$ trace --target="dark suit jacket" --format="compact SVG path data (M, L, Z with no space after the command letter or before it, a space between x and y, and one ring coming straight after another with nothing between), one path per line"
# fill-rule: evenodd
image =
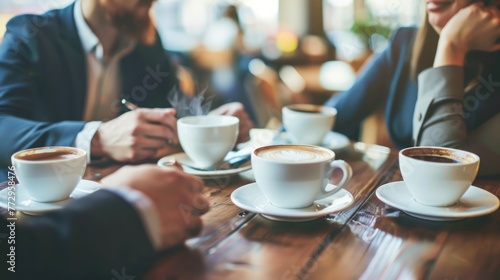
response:
M347 91L335 95L324 104L335 107L338 111L334 129L355 139L362 121L377 109L385 107L385 121L389 135L394 145L399 149L414 145L413 138L413 116L418 95L418 85L411 77L409 59L410 58L417 29L413 28L399 28L394 33L389 46L382 52L374 56L359 75L354 85ZM482 82L465 92L464 101L465 122L468 131L473 130L488 120L500 111L500 88L497 81L500 81L500 68L498 64L494 71L481 78L492 82ZM466 65L464 69L464 80L467 82L475 78L473 70ZM475 98L478 92L482 95L488 87L493 89L489 98ZM473 107L466 102L471 98L475 101ZM496 52L495 60L500 59L500 52Z
M87 85L86 72L86 58L74 23L73 4L60 10L53 10L41 15L23 15L13 18L7 25L7 30L0 47L0 169L10 164L10 156L15 152L26 148L56 145L71 146L84 125L82 120L86 98ZM167 96L177 83L174 65L163 49L159 38L156 45L151 46L139 45L128 55L122 59L120 63L122 96L143 107L170 107ZM0 181L5 181L6 171L0 170Z
M138 279L155 257L155 252L144 229L141 219L133 206L114 193L104 190L100 190L90 195L74 201L66 206L61 210L35 217L28 217L22 221L15 221L15 226L7 227L13 221L7 221L3 215L0 219L0 246L1 252L0 279L9 279L121 279L120 276L134 276ZM15 247L13 251L15 255L15 274L6 269L12 266L5 259L11 252L11 246ZM11 228L15 228L14 242L8 242L6 237L11 235Z

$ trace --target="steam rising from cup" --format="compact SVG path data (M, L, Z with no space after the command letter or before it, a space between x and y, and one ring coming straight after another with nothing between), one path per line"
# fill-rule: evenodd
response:
M191 98L184 94L174 87L167 95L167 100L171 103L172 107L176 109L176 117L179 119L183 117L190 116L203 115L207 115L210 110L213 101L211 97L206 97L207 88L203 89L200 93Z

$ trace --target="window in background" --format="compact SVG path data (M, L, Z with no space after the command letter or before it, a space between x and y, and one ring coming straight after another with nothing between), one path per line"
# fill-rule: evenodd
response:
M11 0L5 1L0 1L0 13L20 14L21 13L41 13L51 9L63 7L73 2L75 0L41 0L43 1L37 0Z
M371 52L379 52L386 47L391 31L401 26L415 26L419 24L421 20L421 0L324 0L324 24L326 32L336 47L339 58L350 61L355 60Z
M270 34L274 33L278 30L279 14L278 12L279 8L279 0L245 0L241 1L240 14L244 31L244 39L247 46L251 48L259 48L265 41Z
M218 0L158 0L155 5L154 13L157 23L158 29L163 40L166 49L177 51L188 51L194 48L202 39L206 32L206 28L221 18L222 13L226 6L230 4L237 5L244 35L244 41L247 46L253 48L258 48L265 40L269 33L276 29L278 24L278 6L279 0L242 0L238 1Z
M417 26L420 22L420 0L365 0L366 7L369 12L372 21L379 22L380 24L394 28L398 26Z
M274 32L278 26L278 6L279 0L157 0L154 4L153 13L161 36L167 49L181 51L187 51L195 47L204 34L206 27L219 18L224 7L231 3L239 6L239 15L242 22L244 34L244 41L250 47L258 48L270 33ZM0 39L5 31L5 25L9 19L18 14L25 13L42 13L51 9L64 7L75 1L73 0L1 0L0 5Z
M44 12L51 9L63 7L74 1L72 0L42 0L44 1L36 0L10 0L6 1L0 1L0 42L6 30L6 23L14 16L18 14L25 13L34 13L36 14Z
M278 13L280 0L157 0L154 5L154 16L157 23L159 32L167 49L182 51L187 51L193 48L198 44L208 26L218 18L222 9L229 4L239 5L239 13L244 33L244 42L250 47L257 49L262 45L271 34L276 34L279 27L279 17ZM336 46L341 49L339 54L348 57L355 57L366 47L376 52L384 47L388 33L398 26L417 25L420 21L420 0L324 0L324 26L327 34L333 42L340 42L348 47ZM41 13L50 9L64 7L75 0L10 0L0 2L0 36L3 36L6 22L13 16L20 13Z

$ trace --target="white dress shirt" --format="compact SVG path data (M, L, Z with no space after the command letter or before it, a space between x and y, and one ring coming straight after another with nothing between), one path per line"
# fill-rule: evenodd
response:
M87 153L89 161L91 157L90 148L91 140L102 122L113 119L118 116L120 105L120 72L119 63L121 58L130 53L135 48L135 42L128 38L123 36L117 39L115 51L111 54L109 58L105 58L102 45L97 37L92 31L84 19L81 6L81 0L76 0L74 8L74 16L76 28L86 57L87 84L86 101L83 120L88 122L77 136L75 142L75 146L84 149Z
M90 143L94 135L102 122L112 119L118 116L119 111L120 87L120 70L119 66L121 58L130 53L135 47L135 42L126 37L117 38L116 49L109 58L105 58L102 45L97 37L92 31L84 19L81 4L81 0L76 0L74 8L74 17L76 28L86 56L87 76L87 89L86 102L84 112L84 120L87 121L83 129L77 136L74 145L87 151L88 159L90 162ZM159 249L161 246L161 226L158 213L150 199L142 193L136 190L120 188L112 188L108 189L119 195L134 206L138 211L154 248Z

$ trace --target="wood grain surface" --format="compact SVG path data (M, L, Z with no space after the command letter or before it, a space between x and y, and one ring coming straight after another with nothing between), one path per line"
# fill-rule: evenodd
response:
M375 190L385 183L402 180L397 160L397 151L380 146L357 143L336 152L337 158L346 160L353 168L354 176L345 188L353 194L354 204L345 210L309 222L288 222L272 221L258 214L248 212L235 206L230 199L231 193L237 188L254 181L246 176L236 176L207 179L204 194L211 201L211 210L203 216L204 228L198 237L188 240L185 246L162 253L141 278L148 279L377 279L500 279L500 210L485 216L454 221L429 221L413 217L380 201L375 194ZM477 178L474 185L490 192L500 198L500 177ZM115 170L119 165L89 166L85 178L97 180ZM334 184L337 179L337 173L330 179ZM7 186L2 182L0 188Z

